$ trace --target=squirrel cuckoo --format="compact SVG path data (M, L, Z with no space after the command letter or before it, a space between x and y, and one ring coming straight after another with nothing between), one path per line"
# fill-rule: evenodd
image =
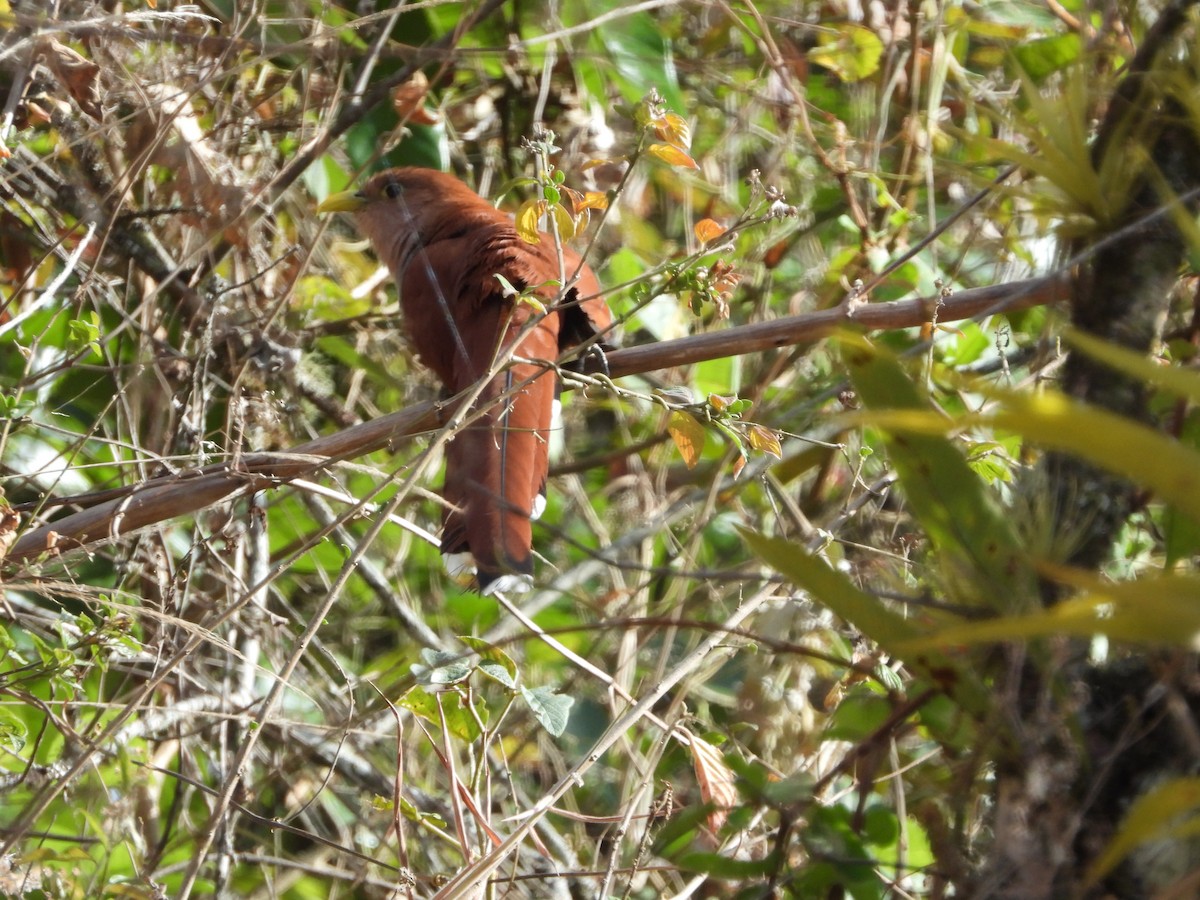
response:
M580 267L580 276L555 306L562 275L553 238L543 234L538 245L522 241L512 220L450 174L408 167L388 170L371 177L359 191L332 195L319 205L318 212L350 212L397 283L407 332L418 357L453 394L472 387L507 353L529 360L556 361L563 351L591 339L611 325L611 315L594 274L571 249L563 247L563 266L567 279ZM447 445L441 549L451 575L463 575L473 562L481 592L532 588L532 520L542 512L548 465L548 441L558 382L553 370L526 362L506 366L485 385L474 404L470 424L454 435ZM501 275L519 292L530 292L550 308L546 315L508 295L497 275Z

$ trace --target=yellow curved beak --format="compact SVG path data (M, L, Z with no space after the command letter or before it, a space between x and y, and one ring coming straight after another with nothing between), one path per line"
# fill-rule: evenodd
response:
M354 212L362 208L366 201L361 193L353 191L345 191L327 196L315 209L319 213Z

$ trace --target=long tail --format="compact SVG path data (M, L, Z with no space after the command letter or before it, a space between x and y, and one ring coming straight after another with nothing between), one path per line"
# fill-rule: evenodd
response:
M448 503L443 520L442 553L450 555L468 552L473 556L481 592L527 589L532 586L532 519L539 512L548 469L549 434L556 383L554 374L536 366L522 365L511 368L496 378L478 399L477 407L488 411L457 434L448 445L444 495Z

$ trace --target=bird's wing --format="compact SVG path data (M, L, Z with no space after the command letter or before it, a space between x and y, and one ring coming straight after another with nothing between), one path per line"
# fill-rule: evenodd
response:
M485 587L503 572L530 573L532 564L530 515L544 486L548 464L548 442L556 378L542 366L522 362L505 368L485 386L468 416L470 421L448 444L444 495L448 504L443 523L442 552L448 554L470 551L474 555L481 585ZM410 266L403 286L405 310L416 307L419 324L431 334L441 333L441 346L418 348L423 360L436 370L453 393L470 388L482 377L499 354L519 340L515 356L551 361L558 357L558 315L540 318L534 306L505 297L497 271L519 290L553 278L519 247L505 242L476 241L473 247L465 240L440 242L425 248L420 270ZM445 322L445 308L451 311L452 324Z

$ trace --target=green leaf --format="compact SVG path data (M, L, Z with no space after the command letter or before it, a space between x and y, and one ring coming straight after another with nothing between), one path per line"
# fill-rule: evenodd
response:
M856 742L863 740L875 733L887 720L892 712L892 705L887 698L871 691L863 686L855 686L838 704L831 717L829 725L822 735L823 740L841 740Z
M1082 43L1077 33L1071 31L1055 36L1019 42L1013 46L1013 55L1026 74L1036 82L1041 82L1048 76L1065 68L1080 58Z
M546 730L555 737L561 736L568 723L570 710L575 700L569 696L556 693L550 689L542 687L531 689L520 687L521 693L534 715Z
M969 666L937 652L903 654L906 641L914 642L925 636L910 621L891 611L883 601L858 589L850 579L809 554L803 547L783 539L767 537L739 528L743 537L758 557L812 595L814 599L857 628L887 652L907 659L913 667L924 672L930 680L957 700L964 709L979 715L990 706L987 693Z
M356 298L339 282L325 276L311 275L302 278L297 282L292 297L293 306L298 309L310 311L322 320L331 321L359 316L369 311L372 303L368 297Z
M1046 567L1046 574L1065 582L1083 593L1040 612L952 626L930 635L901 642L899 650L905 654L931 649L1001 641L1026 640L1062 635L1086 637L1102 634L1117 642L1195 648L1200 645L1200 575L1169 575L1119 583L1108 583L1080 572Z
M27 727L17 718L7 713L0 713L0 746L14 754L19 753L25 746L27 739Z
M481 639L469 636L459 636L459 640L478 654L480 659L478 666L482 673L510 689L514 689L517 684L517 664L507 653L495 646Z
M397 705L440 727L444 716L446 727L451 734L466 742L477 740L482 734L476 715L482 721L486 721L486 710L481 701L477 703L474 715L466 708L464 698L456 690L435 694L426 691L419 686L415 686L399 699Z
M888 432L886 441L890 459L900 478L909 507L929 535L954 578L960 603L981 599L997 611L1008 612L1014 603L1032 606L1038 602L1032 574L1009 520L995 498L972 470L958 446L924 428L909 427L910 421L942 421L944 432L955 428L955 422L934 411L894 358L858 339L847 338L841 343L856 391L871 410L864 419Z
M881 39L871 30L863 26L849 23L845 23L831 28L824 28L817 34L818 46L808 52L808 60L832 71L845 82L855 82L865 79L878 71L884 48Z
M1090 868L1085 885L1094 885L1117 865L1137 847L1147 842L1200 834L1200 816L1183 817L1200 810L1200 778L1190 777L1172 779L1158 785L1137 799L1131 806L1116 835Z
M100 333L100 322L99 315L93 311L82 314L79 318L70 320L67 324L68 336L68 349L76 353L88 349L99 356L100 348L98 341Z
M1064 339L1072 347L1124 374L1145 384L1154 386L1188 400L1193 404L1200 404L1200 373L1177 367L1160 365L1144 355L1072 328L1064 334Z
M331 155L325 154L313 162L309 167L305 169L301 177L310 194L319 200L348 189L352 182L351 176L346 172L342 168Z
M1056 393L1047 391L1038 394L994 393L1002 401L999 412L979 418L979 422L1016 433L1045 447L1073 454L1152 490L1162 499L1200 521L1200 453L1144 425L1104 410L1094 408Z
M464 658L463 654L449 651L439 651L424 647L421 651L422 664L411 664L410 670L419 683L425 685L450 685L465 680L474 668L473 662L468 658Z
M682 869L688 871L703 872L718 878L735 880L763 878L778 868L778 851L773 851L759 859L737 859L711 852L694 852L681 855L675 862Z
M593 48L600 56L609 59L613 68L603 70L604 83L611 85L615 82L627 101L638 102L651 86L657 89L663 98L668 109L682 112L689 107L679 85L671 42L664 36L662 19L645 12L621 17L589 30L592 36ZM608 96L605 91L599 96Z

